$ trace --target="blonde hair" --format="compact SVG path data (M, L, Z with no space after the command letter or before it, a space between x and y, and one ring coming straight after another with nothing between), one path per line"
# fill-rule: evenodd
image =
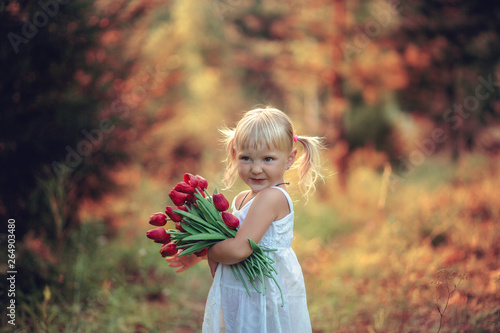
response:
M290 118L280 110L269 107L265 108L258 108L248 111L238 123L234 129L225 128L220 130L223 136L222 142L223 142L227 152L227 157L225 161L227 163L224 175L224 183L226 188L230 188L237 179L237 159L236 152L240 150L249 148L256 149L266 148L269 149L277 149L286 153L292 152L294 141L294 131ZM321 138L317 137L301 136L297 136L296 141L301 143L304 149L304 153L292 168L298 170L300 188L305 196L316 189L315 183L318 179L322 179L320 159L320 150L324 148Z

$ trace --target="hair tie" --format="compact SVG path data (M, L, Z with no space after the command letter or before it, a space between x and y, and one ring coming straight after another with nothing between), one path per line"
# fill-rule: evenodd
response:
M293 136L293 142L297 142L298 141L298 137L295 133Z

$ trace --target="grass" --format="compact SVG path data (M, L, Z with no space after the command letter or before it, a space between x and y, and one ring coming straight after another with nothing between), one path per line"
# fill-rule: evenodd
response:
M497 198L500 179L497 169L498 159L467 155L455 167L448 166L442 159L428 160L403 183L389 191L383 209L378 204L382 179L380 174L367 168L359 167L352 171L346 188L341 190L332 176L306 206L296 202L295 238L293 246L301 262L305 277L311 318L315 332L471 332L494 332L500 328L500 266L498 260L500 253L500 209ZM145 239L145 231L149 229L147 218L166 204L167 191L154 180L146 177L129 177L136 180L134 188L126 198L110 198L102 204L112 220L97 219L90 214L79 230L73 233L64 253L59 254L57 263L26 247L19 252L19 260L26 275L34 276L18 288L36 291L29 294L18 293L17 328L27 332L199 332L203 318L204 304L211 280L206 262L178 275L158 255L159 246ZM2 332L12 331L2 318Z

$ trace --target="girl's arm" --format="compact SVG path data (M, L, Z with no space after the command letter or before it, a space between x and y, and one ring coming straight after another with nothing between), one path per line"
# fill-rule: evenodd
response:
M237 263L247 258L253 252L249 243L248 238L252 239L255 243L259 242L272 222L288 214L289 210L288 203L285 196L279 190L267 188L261 191L256 195L245 219L238 231L235 238L227 239L216 244L208 250L208 258L209 262L216 262L229 265Z

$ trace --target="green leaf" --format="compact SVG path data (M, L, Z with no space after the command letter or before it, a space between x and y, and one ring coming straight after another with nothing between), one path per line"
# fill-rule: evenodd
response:
M210 229L217 231L217 230L216 226L212 225L209 221L205 221L204 219L199 216L186 212L179 210L174 210L174 213L178 214L184 217L184 220L188 222L192 227L197 229L199 231L206 232Z
M211 223L215 223L217 219L212 216L212 214L207 208L204 203L201 203L204 201L198 200L198 206L204 219L205 220L209 221L207 220L214 221Z
M257 267L260 274L259 276L258 276L261 282L262 286L262 295L265 295L266 288L264 280L264 276L260 265L257 266Z
M256 272L255 268L250 265L249 264L248 260L245 260L239 263L245 273L250 281L254 280L256 276Z
M185 248L184 249L180 255L179 253L179 257L182 256L192 254L196 252L200 251L205 248L213 245L217 243L217 241L200 241L194 243L188 244L184 244L180 246L177 247L181 248Z
M171 236L171 240L182 240L190 235L187 233L179 233L177 234L172 234Z
M235 269L235 265L230 265L231 270L233 274L233 277L236 279L234 280L239 280L239 279L236 273Z
M183 222L181 222L181 225L182 227L187 233L192 234L199 234L200 232L196 229L190 226L189 223Z
M213 220L221 220L220 214L219 213L212 203L210 202L199 193L194 193L195 197L199 200L197 202L200 207L200 205L212 216Z
M215 240L224 240L228 238L224 235L220 234L202 233L203 234L191 235L184 238L183 237L183 241L196 241Z
M249 238L248 239L248 240L253 251L257 254L259 254L264 255L264 254L262 250L254 241Z
M168 229L170 230L167 230L167 233L171 235L186 235L187 233L172 229Z
M231 266L234 266L237 273L245 288L249 296L250 298L251 296L250 292L245 282L245 280L244 280L240 271L238 268L238 264L234 265Z
M206 223L201 217L189 212L186 212L182 210L173 210L174 213L190 219L197 222L202 223Z

